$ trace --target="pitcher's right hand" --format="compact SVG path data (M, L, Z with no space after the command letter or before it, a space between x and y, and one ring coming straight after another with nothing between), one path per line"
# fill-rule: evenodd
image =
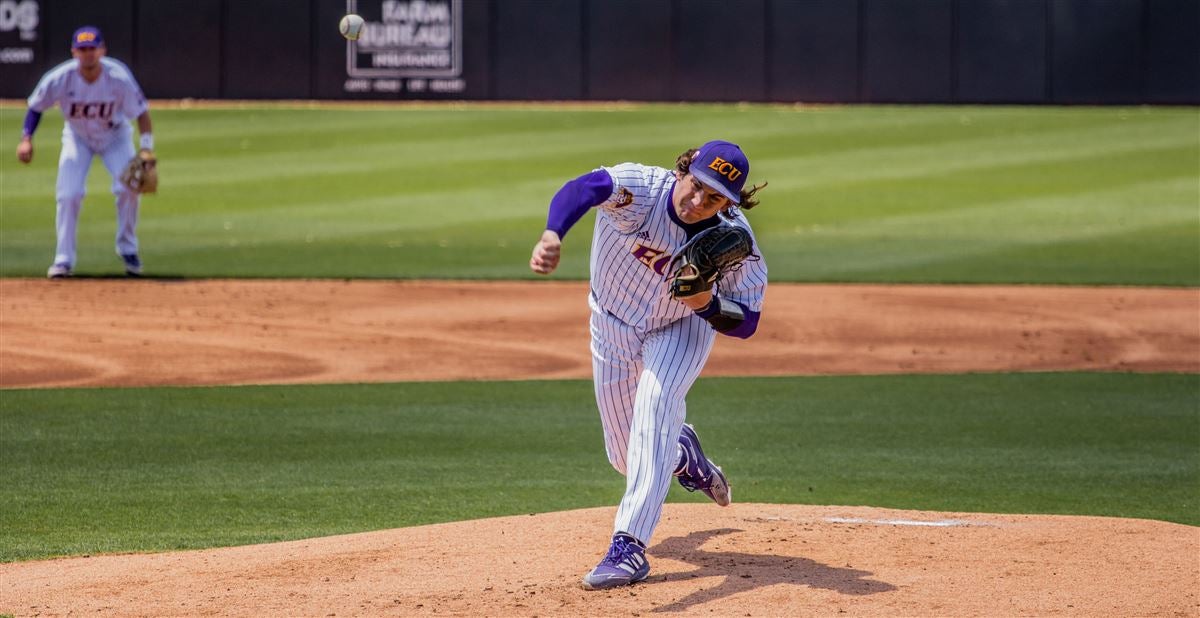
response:
M533 272L545 275L551 274L558 266L561 254L561 240L558 234L551 230L545 230L533 250L530 262L530 267Z

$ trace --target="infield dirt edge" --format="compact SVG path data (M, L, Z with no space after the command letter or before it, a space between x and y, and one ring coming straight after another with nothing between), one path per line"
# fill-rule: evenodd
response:
M723 509L710 504L669 504L648 554L653 566L650 579L636 586L604 592L583 592L577 581L603 555L614 510L610 507L477 520L259 545L181 552L95 556L0 565L1 610L21 615L109 614L157 616L210 615L640 615L648 612L681 615L1061 615L1097 616L1194 615L1200 610L1200 572L1193 558L1200 553L1200 528L1157 521L1097 517L924 512L867 507L739 504Z

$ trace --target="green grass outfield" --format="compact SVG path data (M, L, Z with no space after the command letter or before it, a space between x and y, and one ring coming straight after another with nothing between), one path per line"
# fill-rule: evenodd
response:
M747 105L296 107L262 105L238 109L154 109L162 193L146 199L140 231L148 272L161 276L230 277L530 278L527 257L544 223L547 201L564 181L598 166L627 160L669 166L683 148L713 137L740 141L752 158L751 180L771 182L751 217L775 281L1031 283L1200 286L1200 114L1196 108L848 107L819 108ZM219 388L2 390L0 398L0 562L85 553L209 547L617 503L624 484L607 463L588 381ZM954 511L1086 514L1153 518L1200 526L1200 375L1059 374L701 379L689 398L689 411L713 456L729 468L738 501L860 505ZM0 153L0 276L43 276L53 254L53 192L61 115L49 112L38 135L35 164L21 167L12 154L24 109L0 106L0 134L12 137ZM78 271L85 276L118 274L107 174L95 164L81 224ZM585 278L591 223L585 219L568 238L560 278ZM705 500L675 489L671 500Z
M483 517L617 504L625 482L606 463L589 381L552 381L276 387L38 390L5 391L0 399L0 437L4 474L0 476L0 561L65 554L193 548L270 541ZM1200 416L1194 406L1200 375L1064 374L703 379L689 397L689 412L711 453L730 473L738 502L862 505L952 511L1085 514L1150 518L1200 525ZM675 486L669 501L705 501Z
M716 137L741 142L752 159L751 181L770 181L761 207L750 214L775 281L840 281L1200 285L1200 114L1196 108L914 107L798 107L761 105L453 106L293 108L265 104L241 109L152 109L163 184L159 195L145 199L140 234L148 273L193 277L369 277L528 278L527 257L544 224L547 202L564 181L599 166L631 160L668 167L685 147ZM54 191L61 113L48 111L37 136L35 164L20 167L12 153L25 109L10 103L0 111L0 135L10 136L0 157L0 276L43 276L54 251ZM106 172L95 162L79 231L81 274L117 274L121 270L112 248L114 217ZM561 277L585 278L591 223L585 219L568 237Z

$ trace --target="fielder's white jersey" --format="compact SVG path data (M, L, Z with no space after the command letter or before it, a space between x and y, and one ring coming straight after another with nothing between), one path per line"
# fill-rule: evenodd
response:
M688 228L695 232L704 226L683 224L676 216L670 200L676 179L673 171L659 167L630 163L625 163L612 167L601 167L613 180L613 193L597 210L590 265L592 293L600 307L625 323L650 331L692 315L692 310L670 296L668 279L670 258L689 239ZM760 254L756 251L742 266L719 281L715 291L721 296L738 302L755 312L761 312L767 277L767 267ZM739 215L722 220L746 229L754 237L746 217Z
M148 105L140 87L129 68L119 61L107 56L100 59L102 70L96 82L88 83L78 71L78 60L72 59L62 63L45 74L28 100L29 109L41 113L56 104L60 105L65 121L64 136L70 133L86 143L92 150L102 151L115 139L129 136L128 121L147 111Z

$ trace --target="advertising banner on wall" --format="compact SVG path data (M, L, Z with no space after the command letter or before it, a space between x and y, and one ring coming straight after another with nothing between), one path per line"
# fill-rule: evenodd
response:
M23 98L31 92L38 78L44 53L43 46L42 6L39 0L0 0L0 73L3 77L0 81L0 96Z
M342 39L339 34L327 47L318 42L318 96L336 96L340 98L391 98L410 99L481 98L487 96L486 68L488 3L465 0L341 0L337 15L323 12L318 16L319 24L336 23L342 14L358 14L366 23L359 38L353 41Z
M466 88L462 78L462 0L385 0L376 3L347 0L347 11L364 17L366 24L358 40L347 42L346 56L348 77L346 91L352 92L367 88L391 88L420 92L428 89L437 92L460 92ZM360 10L373 9L365 15Z

